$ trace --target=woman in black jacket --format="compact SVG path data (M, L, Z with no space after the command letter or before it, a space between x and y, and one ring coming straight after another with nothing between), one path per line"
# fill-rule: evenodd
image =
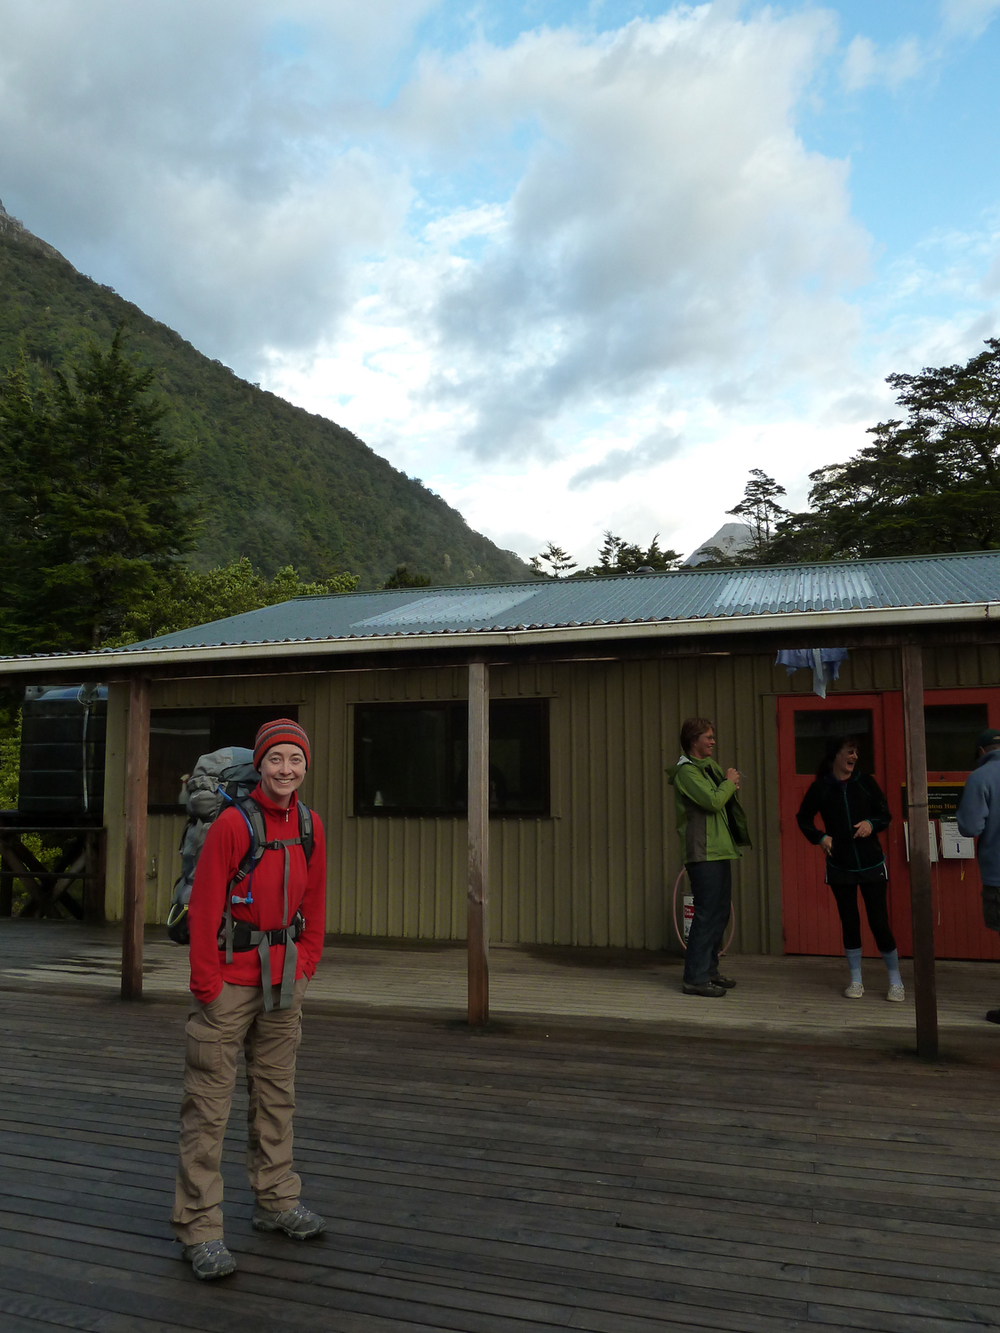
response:
M877 834L889 826L891 818L885 797L873 777L857 771L858 743L854 736L832 737L815 779L804 797L797 816L798 825L808 840L822 849L826 856L826 881L834 894L842 926L843 941L851 978L844 995L854 1000L863 997L861 925L857 897L860 888L870 928L887 967L889 984L887 1000L901 1002L906 997L898 965L898 954L888 918L886 862ZM816 814L821 816L825 832L815 827Z

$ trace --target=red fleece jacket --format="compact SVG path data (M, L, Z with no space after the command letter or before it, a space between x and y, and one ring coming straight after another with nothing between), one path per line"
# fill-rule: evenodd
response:
M248 826L239 811L229 807L210 826L198 862L189 905L191 990L201 1004L208 1004L221 993L223 982L254 987L261 985L260 959L256 950L233 954L233 962L226 964L225 951L218 948L218 934L225 907L226 888L251 844ZM288 901L289 919L299 910L305 919L305 927L299 938L296 977L312 977L321 957L325 930L326 862L324 829L318 816L313 812L314 848L308 867L301 844L291 847ZM248 921L255 930L273 930L282 928L284 851L265 851L254 872L233 889L236 898L251 893L253 904L233 903L233 919ZM298 836L297 794L293 794L287 811L273 803L258 785L252 795L264 811L268 841ZM271 973L275 983L281 978L285 949L283 945L271 946Z

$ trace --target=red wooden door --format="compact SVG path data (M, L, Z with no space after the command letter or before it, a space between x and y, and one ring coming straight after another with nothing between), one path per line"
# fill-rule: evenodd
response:
M872 774L885 791L886 780L883 696L879 694L847 694L824 700L814 696L784 696L778 698L779 791L784 948L786 953L831 955L843 952L841 927L833 896L825 882L825 856L798 830L796 813L821 761L829 737L848 733L859 737L861 767ZM862 912L862 938L865 956L879 956ZM890 872L890 915L892 911L892 880Z
M1000 727L1000 689L971 687L952 690L927 690L925 697L925 731L927 747L929 797L933 814L936 795L948 799L957 787L964 784L975 761L975 735L987 726ZM976 860L939 860L931 866L936 958L1000 960L1000 937L982 924L981 883ZM903 829L905 770L901 694L884 695L888 795L894 823L888 832L889 885L897 885L895 907L891 918L900 953L912 953L908 867ZM932 820L932 839L940 847L938 820Z

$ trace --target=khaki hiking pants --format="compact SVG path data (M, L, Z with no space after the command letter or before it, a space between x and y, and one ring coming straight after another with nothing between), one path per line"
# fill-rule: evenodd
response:
M223 1237L221 1156L236 1078L239 1049L244 1051L249 1098L246 1164L250 1183L261 1206L276 1213L294 1205L300 1194L300 1179L293 1169L292 1126L296 1054L301 1038L301 1007L308 979L302 977L295 982L293 1003L289 1009L264 1012L262 988L224 984L222 993L207 1006L194 1005L186 1026L187 1042L177 1178L172 1223L177 1238L186 1246ZM279 987L274 987L274 1001L277 1006Z

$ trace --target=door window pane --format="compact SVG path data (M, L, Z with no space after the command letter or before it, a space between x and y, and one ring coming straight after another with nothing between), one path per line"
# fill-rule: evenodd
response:
M928 771L968 771L975 767L977 757L975 740L978 734L988 726L988 708L985 702L972 704L930 705L925 707L925 730Z
M795 752L796 774L814 775L824 757L828 741L833 737L850 735L857 738L859 746L859 769L872 774L874 767L874 755L872 733L872 714L870 710L803 710L794 712Z

